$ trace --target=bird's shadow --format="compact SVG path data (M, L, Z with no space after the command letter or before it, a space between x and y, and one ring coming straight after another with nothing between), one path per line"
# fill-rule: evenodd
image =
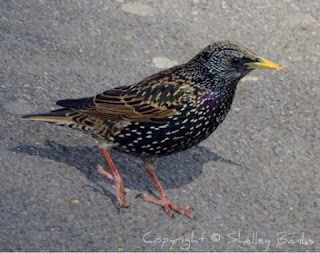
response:
M49 159L74 167L81 172L85 174L90 181L87 186L100 193L108 196L115 201L114 195L99 183L107 179L97 172L96 165L100 164L108 169L97 147L89 146L68 146L52 141L46 141L44 147L23 144L12 148L9 150L18 153L22 153ZM197 146L182 152L161 158L158 163L157 174L164 188L167 189L177 188L190 183L201 175L204 164L211 161L219 161L231 165L242 166L230 160L222 157L206 148L201 146ZM140 158L128 155L112 149L111 154L124 180L126 188L142 191L152 191L153 187L152 183L147 174L143 168L143 164Z

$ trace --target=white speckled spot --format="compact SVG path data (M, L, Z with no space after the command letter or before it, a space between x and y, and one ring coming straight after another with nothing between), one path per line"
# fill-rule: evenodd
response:
M16 115L30 114L34 111L33 108L24 101L12 101L4 105L4 109L10 113Z
M151 7L147 5L136 2L134 3L127 3L122 5L121 8L124 11L128 13L137 15L142 16L151 16L153 15L155 11L154 8Z
M163 57L154 57L152 61L155 66L156 67L161 69L164 68L169 68L174 66L178 64L179 63L175 60L170 60L169 58Z
M248 82L253 82L258 80L259 78L255 76L246 76L241 80Z

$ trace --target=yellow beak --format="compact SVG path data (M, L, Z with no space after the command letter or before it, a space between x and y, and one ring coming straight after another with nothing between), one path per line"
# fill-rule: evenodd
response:
M286 69L277 64L270 61L261 57L258 57L259 61L257 62L247 64L252 68L259 68L272 69L276 70L285 71Z

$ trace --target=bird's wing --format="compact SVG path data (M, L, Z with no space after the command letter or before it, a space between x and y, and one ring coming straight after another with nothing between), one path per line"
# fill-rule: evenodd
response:
M194 88L188 85L167 82L165 83L157 83L150 85L144 83L128 86L119 87L106 91L91 98L86 98L75 100L62 100L57 102L57 104L64 107L72 110L84 115L99 118L99 119L117 121L124 120L140 122L149 122L147 121L162 122L168 120L168 117L172 116L178 112L189 101L195 97Z

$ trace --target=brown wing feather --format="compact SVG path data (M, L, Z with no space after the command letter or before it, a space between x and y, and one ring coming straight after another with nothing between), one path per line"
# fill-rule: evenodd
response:
M190 102L195 101L199 89L189 84L187 80L181 78L178 74L174 74L174 69L170 69L154 75L146 79L139 83L128 86L118 87L104 92L93 97L75 99L59 100L57 104L71 111L66 116L70 118L80 128L104 137L117 132L132 122L153 122L161 124L168 122L172 116L186 108Z
M144 86L140 85L134 85L112 89L98 95L93 98L93 102L87 107L78 108L76 111L80 112L86 115L94 116L101 119L118 121L119 120L124 120L145 122L150 121L157 121L157 119L164 119L176 114L179 109L186 101L186 96L188 100L192 98L193 88L187 85L178 86L174 83L161 83L157 84Z

